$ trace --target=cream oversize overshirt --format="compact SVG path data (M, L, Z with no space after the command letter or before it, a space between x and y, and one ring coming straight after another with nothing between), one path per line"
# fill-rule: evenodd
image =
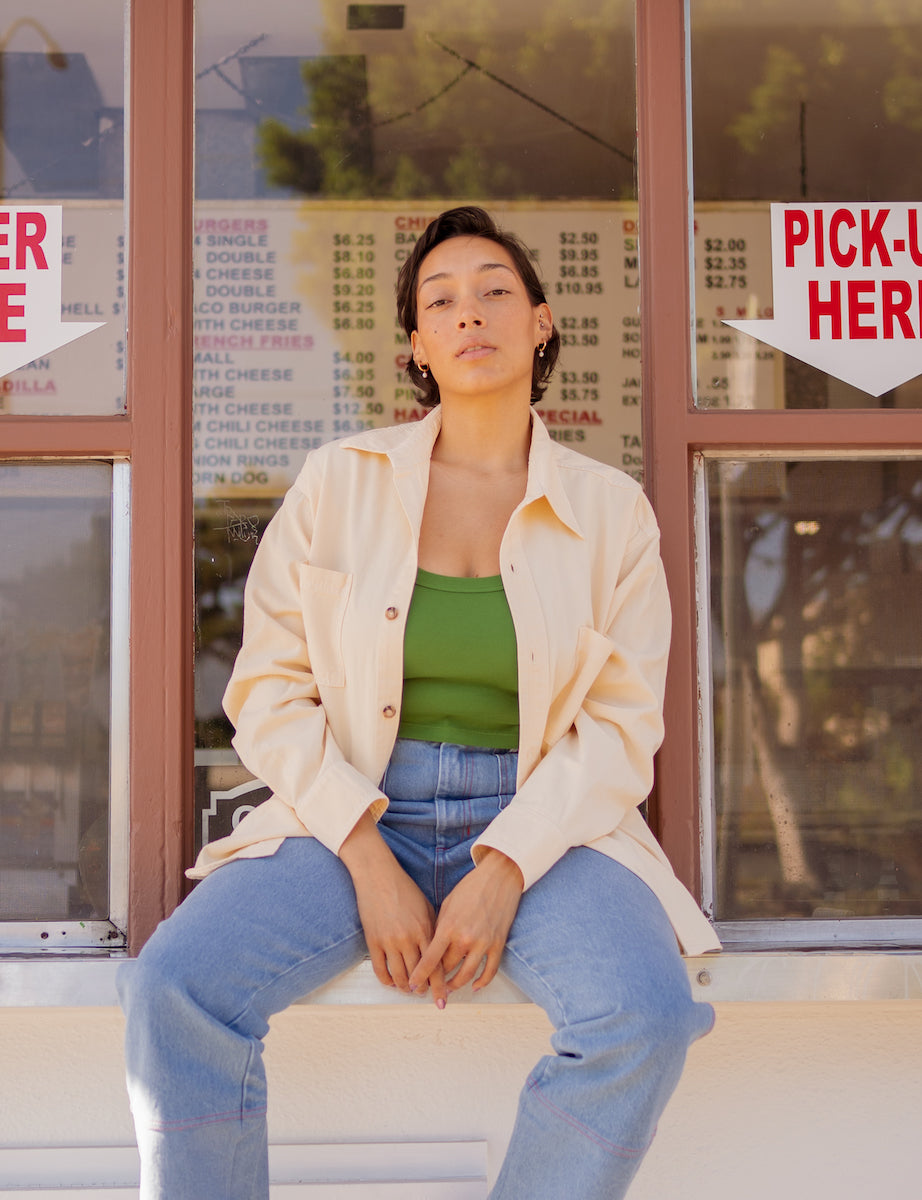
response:
M245 589L244 638L223 703L237 733L232 742L244 765L274 793L244 818L230 836L205 846L189 875L199 879L234 858L272 855L285 837L313 835L335 853L366 809L379 819L388 800L378 787L396 739L401 704L404 630L417 574L418 539L427 491L430 458L442 417L437 408L421 422L369 431L312 451L258 547ZM654 754L663 737L662 704L671 619L654 515L639 485L623 473L555 443L538 417L533 418L526 493L510 519L500 547L501 574L517 637L520 735L516 796L474 844L473 857L494 846L517 862L528 888L572 846L587 845L619 861L642 878L660 899L687 954L720 948L718 940L693 898L679 882L637 808L652 787Z

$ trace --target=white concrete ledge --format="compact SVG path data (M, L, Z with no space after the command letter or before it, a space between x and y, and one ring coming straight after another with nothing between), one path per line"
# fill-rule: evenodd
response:
M695 997L716 1003L757 1002L922 1001L922 953L890 951L765 951L761 952L729 952L685 960ZM0 958L0 1007L76 1007L117 1005L115 973L123 957L31 957ZM366 1006L428 1004L427 998L410 997L380 985L367 960L298 1003L314 1005ZM475 995L468 989L453 996L449 1004L527 1004L527 998L505 978L499 977L483 992Z
M344 1198L387 1200L483 1200L487 1193L487 1141L474 1139L459 1141L281 1144L269 1145L269 1173L273 1200L283 1197ZM14 1200L137 1200L140 1169L138 1153L134 1146L59 1146L35 1148L0 1148L0 1196Z

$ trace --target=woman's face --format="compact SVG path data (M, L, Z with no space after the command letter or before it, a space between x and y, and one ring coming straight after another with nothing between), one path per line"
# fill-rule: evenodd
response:
M443 404L455 395L475 395L524 391L525 401L530 401L535 346L551 337L552 319L548 304L533 305L509 252L486 238L461 236L440 243L421 262L417 284L417 327L410 339L417 364L427 364L440 389Z

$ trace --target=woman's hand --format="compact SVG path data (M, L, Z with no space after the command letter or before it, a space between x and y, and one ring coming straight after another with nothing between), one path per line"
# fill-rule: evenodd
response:
M484 988L495 977L524 887L522 873L516 864L503 853L490 848L476 867L461 880L443 902L436 923L434 935L409 978L410 989L420 992L430 985L437 1005L443 1008L449 994L470 982L484 964L473 986L475 991Z
M409 978L430 944L435 924L434 912L424 894L400 866L378 831L370 814L366 813L340 847L340 857L350 872L355 889L359 913L374 971L381 983L410 993ZM444 988L444 979L439 966L429 975L433 988Z

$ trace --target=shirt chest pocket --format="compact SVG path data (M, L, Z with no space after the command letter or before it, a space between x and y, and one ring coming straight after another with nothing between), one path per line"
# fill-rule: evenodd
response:
M345 668L343 654L343 636L344 620L353 582L353 575L303 563L299 568L299 580L302 612L305 629L308 654L312 672L318 685L341 687L345 685Z

